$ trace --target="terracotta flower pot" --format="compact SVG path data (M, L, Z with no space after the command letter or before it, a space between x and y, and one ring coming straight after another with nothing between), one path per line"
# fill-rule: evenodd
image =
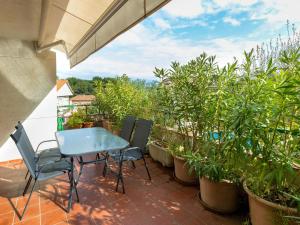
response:
M103 128L104 128L109 131L112 131L113 124L114 123L108 120L106 118L103 122Z
M93 127L93 124L95 123L91 122L84 122L83 124L83 128L89 128Z
M297 175L294 182L296 182L294 183L300 187L300 165L295 163L293 166L294 169Z
M120 129L113 129L113 132L111 132L115 135L119 136L120 134Z
M67 126L67 129L78 129L82 128L82 124L78 124L71 126Z
M149 146L149 152L153 160L160 162L163 166L168 167L173 167L174 165L174 161L173 156L169 153L168 149L158 145L154 143L150 143Z
M103 127L103 120L97 120L99 121L95 121L93 126L96 127Z
M281 225L286 224L284 221L288 220L282 216L300 216L300 214L298 213L296 208L291 208L287 207L277 204L274 203L261 198L249 190L245 182L244 182L243 186L245 191L248 195L250 212L250 217L252 225ZM292 225L296 225L296 223L291 221L287 224Z
M189 185L196 184L197 184L198 177L196 175L195 171L189 172L189 167L186 163L186 160L183 158L176 156L174 156L174 160L175 174L176 179L181 183Z
M239 193L238 189L236 185L228 181L224 180L219 182L215 182L208 179L208 178L204 177L200 178L200 192L201 200L205 207L206 207L214 211L222 213L231 213L236 212L239 206Z

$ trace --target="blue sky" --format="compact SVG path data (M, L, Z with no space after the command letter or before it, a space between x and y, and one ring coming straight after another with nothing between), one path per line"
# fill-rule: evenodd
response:
M300 0L173 0L163 8L130 30L123 34L80 64L70 70L68 61L63 53L57 53L57 73L60 78L64 78L72 76L85 79L90 79L94 76L114 76L126 74L130 77L149 80L155 79L153 72L155 67L168 68L172 61L176 61L184 63L206 51L210 55L216 55L219 65L224 65L228 62L232 62L234 56L241 60L243 50L249 50L257 45L277 38L280 33L284 38L287 34L286 27L286 20L295 24L296 28L300 26Z

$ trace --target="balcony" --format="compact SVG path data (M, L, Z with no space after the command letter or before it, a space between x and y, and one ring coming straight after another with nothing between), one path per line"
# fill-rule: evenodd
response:
M40 182L34 193L29 205L28 209L22 221L18 219L17 211L22 211L26 197L22 197L22 192L26 183L24 179L26 172L26 168L21 161L12 161L0 164L0 224L57 224L61 225L66 224L111 224L115 225L120 224L124 225L128 224L132 225L136 224L193 225L237 225L242 223L244 217L242 212L232 215L226 216L213 213L205 209L200 203L197 195L199 191L199 187L183 186L175 181L172 174L172 170L163 167L149 158L147 159L152 177L152 181L148 181L146 172L141 162L136 162L136 167L134 170L129 164L124 167L124 179L126 187L126 194L119 193L115 192L116 181L114 176L110 172L105 179L102 175L103 164L85 166L78 187L80 202L74 202L72 209L70 213L65 213L69 188L67 176L63 176L46 182ZM110 163L112 169L114 167L113 163Z

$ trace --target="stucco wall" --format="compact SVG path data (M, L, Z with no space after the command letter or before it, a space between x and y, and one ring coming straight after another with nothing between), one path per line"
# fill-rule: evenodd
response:
M9 135L14 129L15 124L19 121L23 122L34 147L43 139L53 139L56 128L56 92L55 88L56 80L56 62L55 53L48 51L41 54L36 54L33 43L31 42L0 38L0 161L15 159L20 157L16 148Z

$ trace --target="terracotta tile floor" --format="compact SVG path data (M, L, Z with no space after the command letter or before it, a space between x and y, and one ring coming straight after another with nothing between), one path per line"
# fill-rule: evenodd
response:
M19 220L17 211L21 212L25 203L26 197L21 196L25 183L24 176L26 172L24 165L20 162L12 162L0 165L0 225L13 224L55 224L59 225L68 224L79 224L83 225L87 224L124 225L147 225L151 224L168 225L238 225L242 224L242 216L238 215L224 216L215 214L209 211L205 210L199 202L197 197L198 187L188 187L178 184L172 177L172 170L163 167L149 158L147 159L152 177L152 182L148 181L145 169L140 162L136 163L136 170L130 166L125 164L124 169L124 174L126 194L118 193L115 192L115 178L112 174L108 174L106 178L102 177L103 164L85 166L78 187L80 203L74 201L72 209L70 213L66 213L64 209L67 205L67 198L68 188L67 175L63 176L44 182L40 182L34 193L29 205L28 209L23 220ZM74 194L73 199L77 200Z

